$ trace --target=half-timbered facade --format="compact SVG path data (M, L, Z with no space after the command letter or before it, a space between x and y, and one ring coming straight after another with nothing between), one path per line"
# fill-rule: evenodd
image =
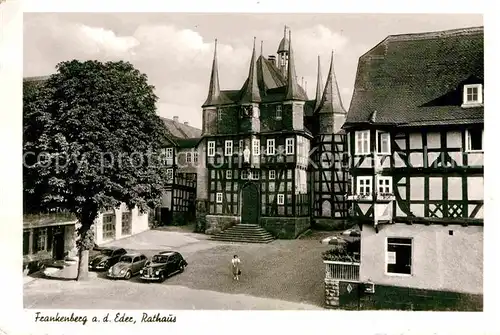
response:
M380 286L400 286L412 289L426 289L427 293L449 291L482 295L483 265L483 188L484 180L483 151L484 101L483 28L470 28L440 32L389 36L360 58L353 98L344 128L347 132L351 189L347 197L352 201L351 214L362 229L360 280Z
M158 219L162 225L184 225L195 221L195 205L197 182L197 173L199 158L198 149L197 145L200 140L201 130L191 126L187 123L180 123L177 116L172 119L162 118L168 133L170 145L165 148L162 156L167 167L167 179L165 187L165 191L162 200L162 205L159 210Z
M255 50L255 40L247 79L240 90L221 91L219 87L217 55L215 50L208 96L203 106L203 137L198 149L204 160L198 171L197 215L201 221L206 220L206 233L217 232L237 223L258 224L279 238L294 238L308 228L316 215L326 219L346 219L347 213L344 196L345 192L345 171L334 171L341 166L333 164L311 164L312 160L333 160L335 150L342 150L346 135L338 134L346 113L342 106L332 63L325 88L318 84L318 99L309 100L304 89L298 84L295 70L291 34L287 38L286 32L278 48L278 56L258 57ZM312 185L317 189L313 197ZM331 209L321 210L322 205ZM343 195L337 199L337 193Z

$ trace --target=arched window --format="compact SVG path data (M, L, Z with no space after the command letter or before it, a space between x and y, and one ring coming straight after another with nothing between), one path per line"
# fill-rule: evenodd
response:
M324 200L322 203L321 208L321 212L323 217L331 217L331 204L330 200Z

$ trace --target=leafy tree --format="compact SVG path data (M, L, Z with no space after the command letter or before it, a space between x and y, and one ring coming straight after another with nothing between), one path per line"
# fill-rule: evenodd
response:
M77 243L79 258L78 280L88 277L88 252L94 245L92 226L100 211L125 203L130 209L137 207L143 213L159 204L166 175L160 156L161 149L166 145L167 135L162 122L155 112L156 97L152 86L148 84L146 75L141 73L128 62L72 61L59 63L56 72L41 84L24 86L24 178L25 212L46 211L68 211L74 214L79 222L77 229Z

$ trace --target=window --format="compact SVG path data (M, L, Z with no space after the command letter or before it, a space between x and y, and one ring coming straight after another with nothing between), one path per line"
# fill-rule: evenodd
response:
M243 140L239 140L239 148L240 152L243 152Z
M284 194L278 194L277 197L277 204L280 205L284 205Z
M123 212L122 215L122 235L130 235L131 233L131 213L129 212Z
M483 145L482 147L483 137L483 129L470 129L466 131L466 151L483 151Z
M246 170L242 170L241 173L241 179L248 179L248 171Z
M219 108L217 110L217 117L218 121L221 121L222 119L222 110L223 109Z
M370 195L372 191L371 190L371 185L372 177L358 177L357 182L357 194L360 195Z
M198 163L198 152L193 152L193 161L194 163Z
M411 274L412 245L412 240L408 238L387 238L387 253L386 257L387 269L387 273L398 274Z
M232 140L226 140L225 143L225 156L232 156L233 152L233 144Z
M275 153L275 140L273 139L268 139L267 142L267 155L274 155Z
M103 238L104 240L113 239L115 238L115 228L116 230L115 221L115 217L114 213L112 214L104 214L103 217Z
M282 107L281 105L277 105L276 107L275 114L276 120L281 120L282 118Z
M171 182L173 179L173 169L167 169L166 174L167 182Z
M260 171L256 170L252 170L254 171L251 171L251 179L258 180L260 177Z
M37 230L36 231L36 238L34 242L35 242L35 252L42 251L47 251L49 247L48 244L48 233L47 228L41 228Z
M260 140L258 139L253 139L253 155L257 156L260 155Z
M232 172L234 171L230 170L226 170L226 179L232 179Z
M483 103L482 89L482 85L480 84L475 84L471 85L464 85L463 104L463 106L471 105L476 106Z
M208 144L208 157L214 157L215 155L215 141L209 141Z
M391 153L390 144L390 134L387 132L377 131L377 153L382 154L389 154Z
M166 158L169 159L173 158L173 148L167 148L166 151Z
M269 173L269 178L270 180L274 180L275 178L275 170L270 170Z
M364 131L359 131L355 132L355 138L356 142L355 143L355 154L369 154L370 152L370 139L369 137L370 133L369 129Z
M223 195L220 191L219 193L216 193L216 202L218 203L222 203L223 201Z
M294 138L287 138L286 141L286 154L288 155L290 155L294 154Z
M378 193L392 193L392 181L391 177L378 177Z
M187 152L186 155L186 163L191 163L192 161L192 154L191 152Z

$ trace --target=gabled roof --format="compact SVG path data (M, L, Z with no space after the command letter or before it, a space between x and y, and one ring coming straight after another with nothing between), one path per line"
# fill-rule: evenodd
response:
M170 136L173 137L176 142L180 139L184 139L197 138L201 137L202 131L199 129L173 120L168 118L160 117L162 120Z
M484 83L483 27L468 28L426 33L389 36L359 59L354 91L345 126L367 123L397 125L401 126L458 124L484 122L483 108L462 108L462 86L467 83Z

